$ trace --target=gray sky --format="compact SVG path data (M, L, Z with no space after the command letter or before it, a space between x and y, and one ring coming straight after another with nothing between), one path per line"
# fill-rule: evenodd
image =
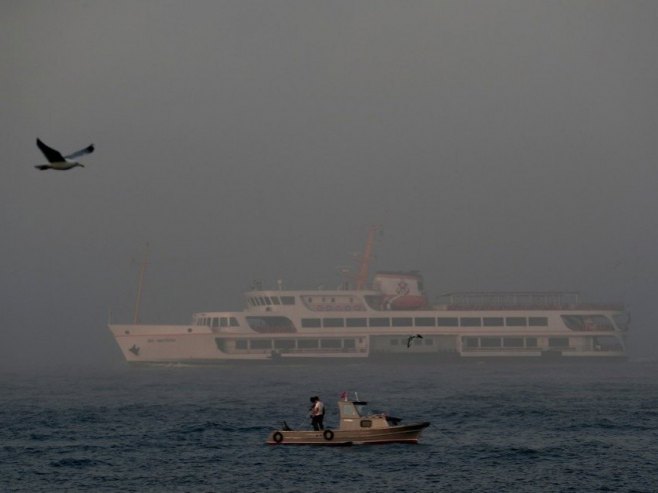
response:
M106 327L109 309L115 321L131 320L140 255L149 241L152 251L144 295L142 320L157 323L186 323L194 311L241 308L241 292L256 278L271 286L280 277L290 288L338 284L337 267L352 264L351 254L362 249L368 225L383 224L375 269L421 269L431 296L454 290L580 290L587 299L624 301L632 311L635 355L655 356L658 288L658 226L654 215L658 202L658 2L650 1L209 1L5 1L0 6L0 141L4 156L0 180L0 366L113 362L121 358ZM39 172L32 166L45 161L34 144L36 137L67 153L93 142L97 151L83 160L87 166L67 172Z

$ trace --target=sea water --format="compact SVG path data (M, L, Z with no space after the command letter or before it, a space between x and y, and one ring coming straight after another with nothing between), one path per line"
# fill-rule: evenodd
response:
M133 368L122 364L105 369L0 374L0 492L94 491L99 492L318 492L327 491L372 492L595 492L658 492L658 362L602 363L512 363L396 364L336 361L309 365L280 363L223 365L215 367L173 367ZM357 392L360 399L369 401L371 408L403 419L403 423L431 421L417 445L402 444L341 447L273 446L264 443L269 432L285 420L289 426L308 428L309 396L320 395L327 407L326 426L334 426L337 420L336 401L342 391Z

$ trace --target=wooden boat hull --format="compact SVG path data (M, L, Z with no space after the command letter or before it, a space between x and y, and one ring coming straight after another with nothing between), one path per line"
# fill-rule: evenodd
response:
M367 444L406 443L417 443L423 429L429 426L430 422L421 422L421 423L383 428L372 428L352 430L328 429L321 431L295 430L276 430L268 436L266 443L272 445L307 445L340 446Z

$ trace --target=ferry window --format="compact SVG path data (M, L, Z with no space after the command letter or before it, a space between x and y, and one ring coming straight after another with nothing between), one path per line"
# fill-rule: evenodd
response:
M230 326L233 327L237 327L240 325L235 317L230 317Z
M460 326L463 327L476 327L481 326L481 319L478 317L464 317L460 318Z
M367 319L365 318L347 318L346 321L346 326L349 327L367 327Z
M272 303L270 298L268 297L264 297L265 301L265 302L267 305L271 305Z
M537 347L537 338L531 337L527 337L529 338L525 338L525 346L529 348L532 347Z
M390 325L390 320L389 318L379 317L374 317L369 319L369 326L372 327L389 327Z
M329 348L334 349L341 348L341 339L321 339L320 343L322 348Z
M630 316L626 313L621 313L613 316L615 322L620 331L628 331L629 329Z
M246 318L249 327L254 330L260 332L294 332L295 328L291 320L286 317L280 316L265 316L261 317L251 316Z
M294 296L281 296L281 303L284 305L293 305L295 304L295 300Z
M311 349L318 348L320 342L316 339L298 339L297 344L298 348L303 349Z
M392 326L395 327L410 327L413 325L412 322L412 318L410 317L393 317L392 320Z
M303 328L320 328L321 326L321 319L317 318L302 318L301 322Z
M499 327L504 325L504 319L501 317L484 317L483 320L483 324L484 326L493 327Z
M275 349L294 349L295 347L295 340L293 339L278 339L274 340L274 345Z
M415 326L420 327L431 327L435 326L436 320L432 317L418 317L414 318Z
M507 317L506 320L506 325L509 326L513 326L518 327L527 325L527 319L524 317Z
M214 328L219 327L219 318L217 317L213 317L212 322L212 327Z
M458 322L458 318L454 317L438 317L437 320L437 324L438 326L449 327L456 327L459 325Z
M272 347L272 341L268 339L264 340L255 339L250 341L250 348L253 349L271 349Z
M371 428L372 426L372 421L370 420L361 420L360 422L360 426L363 428Z
M323 327L331 328L334 327L344 327L344 319L340 318L324 318L322 324L323 322Z
M222 317L220 320L220 326L223 327L227 327L228 325L228 321L226 317Z
M247 340L243 339L238 339L237 341L236 339L235 345L236 349L242 350L246 350L247 348Z
M528 321L528 325L531 326L544 326L542 327L548 326L548 318L546 317L529 317Z
M466 337L462 339L463 343L464 346L468 348L478 348L479 346L479 339L476 337Z
M503 338L503 347L516 348L522 348L524 342L523 338L519 337L507 337Z
M343 342L343 347L347 349L354 349L356 346L355 340L353 339L344 339Z
M569 315L562 315L562 319L567 327L571 330L583 330L583 322L581 316Z
M273 305L280 305L280 301L278 297L273 296L271 299Z
M617 338L613 336L600 336L593 338L594 349L598 351L620 351L624 349L621 344Z
M548 339L549 347L552 348L568 348L569 346L569 338L563 337L551 337Z
M608 318L602 315L562 315L562 318L569 329L583 331L598 331L596 330L610 331L614 330L612 324Z
M488 337L482 337L480 340L481 347L486 348L497 348L501 347L501 340L500 338Z
M264 297L258 297L258 298L260 305L266 305L266 303Z

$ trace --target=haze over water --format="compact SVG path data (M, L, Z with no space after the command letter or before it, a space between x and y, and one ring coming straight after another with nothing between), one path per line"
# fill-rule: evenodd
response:
M658 5L654 2L575 1L304 2L203 2L164 4L157 1L87 2L4 1L0 18L1 144L3 151L0 218L0 366L112 364L119 356L105 323L132 321L138 267L147 241L152 246L141 313L144 323L188 323L192 312L242 308L241 292L255 280L292 287L338 286L340 267L354 267L354 253L362 250L370 224L383 225L373 270L421 270L431 296L460 290L580 290L586 300L624 301L633 314L632 350L640 357L656 356L655 300L658 295L658 230L652 211L656 209L658 100ZM67 153L93 142L97 151L83 159L87 167L65 172L41 172L32 167L44 161L35 144L36 137Z
M658 266L657 194L658 172L658 3L588 0L568 2L519 1L357 2L274 1L207 2L7 0L0 6L0 145L4 152L0 177L0 488L12 491L191 491L344 489L357 483L364 491L656 491L656 393ZM152 323L188 323L193 312L241 309L243 291L258 279L267 287L337 287L340 268L353 265L371 224L383 225L372 270L421 270L431 299L448 291L580 291L586 301L622 301L631 312L630 363L609 366L497 365L340 365L127 369L105 324L132 320L139 266L147 242L151 246L140 319ZM419 447L354 448L338 451L263 447L262 441L273 425L300 412L312 393L330 400L346 387L400 411L404 418L433 421ZM66 172L37 171L43 159L35 144L36 137L67 153L94 142L97 151L84 158L85 167Z

